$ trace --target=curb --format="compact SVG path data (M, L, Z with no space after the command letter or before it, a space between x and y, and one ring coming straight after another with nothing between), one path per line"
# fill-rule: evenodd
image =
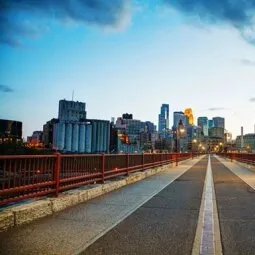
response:
M33 221L55 213L63 210L70 207L87 201L125 186L139 181L156 174L165 171L167 168L175 166L175 162L169 164L157 167L152 168L139 172L132 173L128 176L120 180L108 181L104 184L95 184L83 186L79 189L67 191L62 193L56 198L46 198L36 201L34 201L28 204L15 206L11 208L7 208L6 210L0 211L0 233L14 227L29 223ZM186 159L178 163L181 164L193 159Z

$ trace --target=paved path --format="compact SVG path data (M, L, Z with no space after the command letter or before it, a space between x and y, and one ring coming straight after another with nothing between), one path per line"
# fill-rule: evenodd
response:
M250 176L250 182L254 182L255 173L236 164L222 160L223 164L216 159L212 159L212 171L215 184L215 188L217 203L221 234L223 254L228 255L242 254L245 255L255 255L255 191L247 184L242 179L249 180L246 176ZM241 179L236 175L233 173L237 173L243 178Z
M141 254L147 255L154 254L159 255L164 254L221 255L219 254L233 255L237 254L244 255L255 254L255 172L229 161L211 156L210 160L206 157L195 159L146 179L74 207L26 225L0 233L0 254L60 254L66 255L73 254L96 255L101 254L118 255Z
M110 254L165 254L180 255L191 254L196 230L205 176L207 163L207 159L203 159L171 184L153 197L136 211L92 245L82 253L87 255L91 254Z
M62 255L69 254L75 254L83 250L97 239L108 231L163 189L184 173L194 165L199 162L198 158L181 163L178 167L172 167L165 171L145 179L137 183L132 184L115 191L74 207L36 221L30 224L18 227L10 230L6 232L0 233L0 254L9 254L13 255L18 254L58 254ZM180 194L184 191L179 190Z

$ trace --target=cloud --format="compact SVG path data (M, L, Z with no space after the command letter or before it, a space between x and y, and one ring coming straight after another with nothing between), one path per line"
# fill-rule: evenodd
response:
M215 111L226 110L226 108L220 107L211 107L213 108L208 108L209 111Z
M255 97L251 98L250 99L251 102L255 102Z
M118 30L124 27L129 23L131 16L131 6L133 2L134 9L141 3L140 0L135 1L129 0L37 0L12 0L8 1L4 0L0 0L0 43L12 46L17 46L21 45L24 38L32 38L43 33L44 20L50 21L55 20L62 22L74 22L80 24L91 25L95 25L106 28L113 28ZM239 30L241 36L249 43L255 44L255 0L161 0L165 5L170 7L192 18L201 27L201 20L203 24L230 25Z
M255 0L164 0L165 3L175 9L193 18L198 18L206 23L213 24L228 24L239 30L241 35L244 39L250 43L255 44Z
M1 85L0 83L0 92L4 92L7 93L14 92L12 91L14 90L9 87L5 85Z
M247 59L241 59L240 62L244 65L251 66L255 66L255 61L254 61Z
M1 8L0 13L0 43L9 45L10 46L18 46L22 44L23 38L30 37L34 37L40 35L43 31L39 20L45 19L43 18L61 21L69 21L89 25L95 25L119 29L124 26L126 26L129 21L131 12L130 11L131 0L45 0L41 1L21 0L14 0L10 1L0 0L0 4Z

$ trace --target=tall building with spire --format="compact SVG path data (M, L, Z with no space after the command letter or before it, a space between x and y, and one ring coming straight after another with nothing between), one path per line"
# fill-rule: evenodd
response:
M158 125L158 129L159 133L163 133L165 130L169 129L169 104L162 104L160 111Z

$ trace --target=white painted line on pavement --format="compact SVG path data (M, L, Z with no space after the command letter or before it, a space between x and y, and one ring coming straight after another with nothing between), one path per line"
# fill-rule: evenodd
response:
M214 254L215 249L214 244L214 229L213 208L213 195L212 184L213 186L212 180L211 161L209 156L207 169L205 185L205 188L204 193L205 191L204 200L203 221L202 221L203 226L202 231L200 249L200 253L201 255L210 254Z
M217 207L215 199L215 193L211 165L211 159L209 154L204 187L201 204L196 235L193 247L192 255L209 255L222 254L222 250L220 236L219 224L218 220Z

